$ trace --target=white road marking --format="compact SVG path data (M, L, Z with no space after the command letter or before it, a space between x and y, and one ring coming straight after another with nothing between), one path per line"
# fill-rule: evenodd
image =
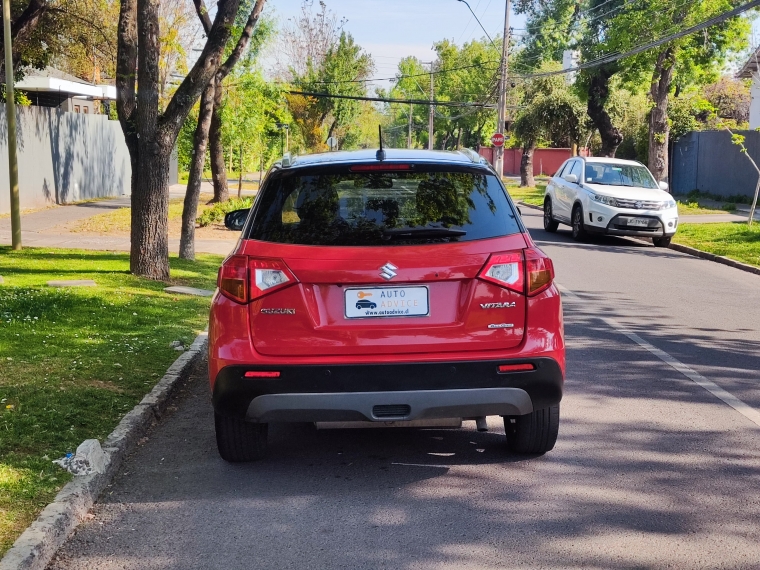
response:
M649 343L614 319L607 317L598 317L614 330L622 334L664 362L699 386L703 388L733 408L760 428L760 411L753 408L741 400L666 352ZM570 301L576 302L584 300L567 288L558 284L563 297Z

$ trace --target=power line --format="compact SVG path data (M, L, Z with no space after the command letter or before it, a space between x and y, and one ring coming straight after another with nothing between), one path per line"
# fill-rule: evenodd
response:
M340 95L328 93L299 91L293 90L283 90L284 93L320 98L331 98L366 101L411 104L466 108L476 107L481 108L495 108L495 106L484 103L472 102L458 102L416 99L400 99L362 96Z
M641 44L623 53L611 53L588 62L583 63L575 67L561 70L520 75L516 76L525 79L559 75L596 67L635 55L664 44L710 27L747 11L760 5L760 0L753 0L726 12L717 15L704 21L680 31L652 41Z
M401 79L428 76L432 74L435 75L448 73L456 71L478 67L483 67L487 64L495 64L500 62L488 60L483 62L451 68L443 69L415 74L399 75L391 77L381 78L375 78L348 80L332 81L316 81L313 83L324 84L335 84L358 83L367 83L383 81L396 81Z

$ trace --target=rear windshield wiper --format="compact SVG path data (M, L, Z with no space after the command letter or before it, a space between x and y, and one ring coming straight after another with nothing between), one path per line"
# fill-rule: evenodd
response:
M416 228L401 228L387 229L383 230L383 235L390 238L399 237L421 238L444 237L458 237L465 236L468 232L458 229L440 228L422 227Z

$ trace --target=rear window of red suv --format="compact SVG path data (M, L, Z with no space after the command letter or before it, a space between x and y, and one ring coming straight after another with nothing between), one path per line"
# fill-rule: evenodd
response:
M481 169L458 169L416 164L403 166L410 169L389 172L356 171L358 165L312 169L295 169L273 173L262 190L247 238L276 243L329 246L371 246L461 242L499 237L520 232L521 227L503 188L495 176Z

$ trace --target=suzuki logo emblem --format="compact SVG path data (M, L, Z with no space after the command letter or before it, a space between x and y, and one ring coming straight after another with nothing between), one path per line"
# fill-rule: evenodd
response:
M399 268L389 262L380 268L380 276L386 280L390 280L398 275L395 270Z
M637 201L636 203L635 201L634 207L637 209L641 209L643 205L641 201Z

